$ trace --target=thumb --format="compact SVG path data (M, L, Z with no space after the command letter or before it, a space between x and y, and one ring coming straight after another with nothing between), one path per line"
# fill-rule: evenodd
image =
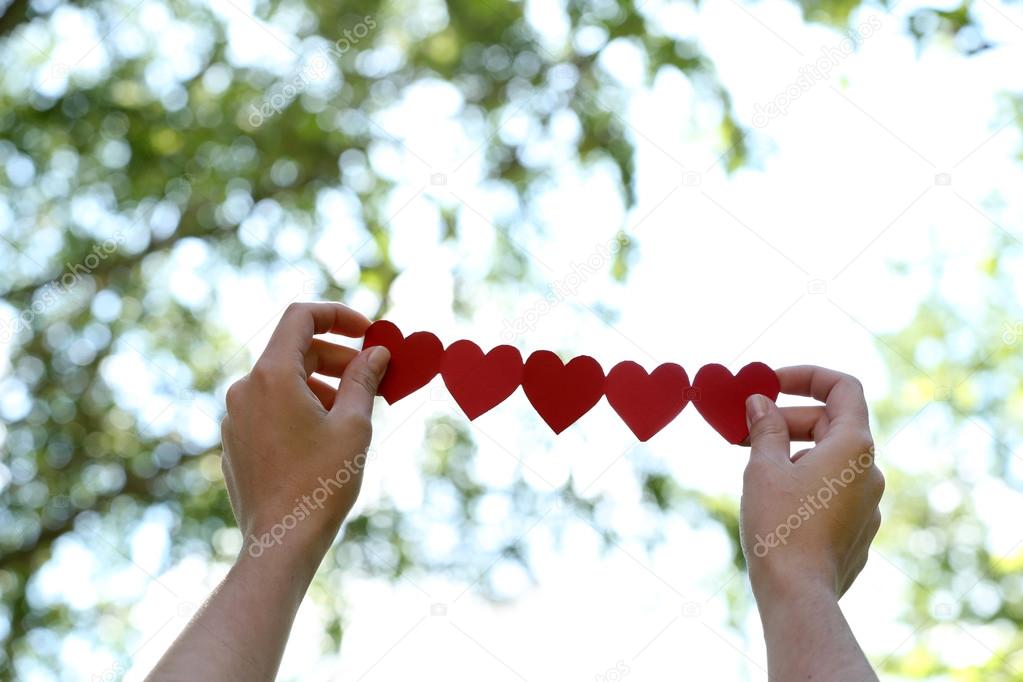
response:
M335 413L349 413L362 414L367 417L371 416L374 398L385 373L390 359L390 352L383 346L374 346L361 352L349 362L342 375L333 407L331 411Z
M756 455L763 456L780 461L789 462L790 438L787 422L776 404L765 396L756 394L749 397L746 402L747 421L750 431L751 457Z

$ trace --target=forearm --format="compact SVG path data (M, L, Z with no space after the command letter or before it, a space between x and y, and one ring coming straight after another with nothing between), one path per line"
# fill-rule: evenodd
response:
M316 568L297 564L280 552L268 551L256 559L244 551L228 574L207 600L147 678L151 682L172 682L205 679L229 682L274 680L296 613Z
M254 369L229 387L226 396L227 414L221 424L223 444L222 470L231 505L246 547L231 570L147 678L152 682L169 682L201 680L261 682L275 677L297 610L321 560L336 537L340 526L356 501L370 444L373 401L391 355L380 345L360 352L316 337L330 332L355 338L366 335L370 320L343 305L326 303L290 304ZM337 389L315 377L316 373L341 379Z
M830 682L864 682L878 679L860 647L839 607L834 591L802 585L784 590L770 590L767 596L758 596L758 603L764 628L768 659L769 679L778 682L790 682L798 680L826 680Z

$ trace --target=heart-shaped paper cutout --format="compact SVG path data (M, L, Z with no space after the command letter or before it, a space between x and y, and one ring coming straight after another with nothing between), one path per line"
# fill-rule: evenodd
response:
M559 434L585 414L597 403L604 392L605 379L603 371L598 362L590 356L580 356L571 360L566 366L554 352L542 350L531 354L525 364L522 383L525 394L534 408L555 433Z
M391 358L384 376L378 388L378 393L391 405L426 385L439 372L444 351L441 341L431 332L416 332L405 338L397 326L387 320L378 320L371 325L366 333L363 349L375 346L385 346L390 352Z
M673 363L662 364L649 374L637 362L625 361L615 366L608 374L605 387L605 392L609 403L640 441L647 441L675 418L689 402L689 390L691 386L687 373L680 365Z
M734 376L722 365L710 364L700 368L692 384L696 390L693 399L695 407L708 423L732 444L742 444L750 434L746 419L745 402L749 396L756 394L764 395L775 401L780 391L780 382L775 372L764 363L754 362L744 367Z
M441 375L451 395L470 420L482 415L508 398L522 382L523 364L520 352L513 346L501 345L494 348L485 355L478 345L468 340L460 340L448 347L444 354L441 366Z

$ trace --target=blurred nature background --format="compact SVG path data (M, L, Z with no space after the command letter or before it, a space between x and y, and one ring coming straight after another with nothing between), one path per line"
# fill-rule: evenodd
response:
M858 375L866 385L887 487L884 524L867 568L842 605L884 679L1023 681L1023 529L1019 524L1023 479L1022 122L1023 9L1016 0L699 0L456 0L313 2L298 0L4 0L0 22L0 595L0 678L24 680L140 680L233 560L240 544L221 479L218 442L225 387L248 370L289 301L332 299L440 337L596 356L606 369L621 360L682 363L692 375L704 363L824 364ZM727 445L690 409L651 442L639 446L604 401L561 437L553 438L520 393L471 425L437 383L392 407L378 402L375 453L360 502L304 603L281 672L281 679L731 679L766 680L764 647L737 540L738 501L746 450Z

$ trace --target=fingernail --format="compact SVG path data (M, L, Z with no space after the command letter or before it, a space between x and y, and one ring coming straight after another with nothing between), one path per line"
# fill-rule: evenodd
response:
M382 346L375 346L368 350L367 360L371 369L376 373L380 373L385 369L390 357L388 349Z
M748 397L746 403L747 424L749 425L755 422L761 418L767 413L769 406L769 400L764 396L759 394L755 394Z

